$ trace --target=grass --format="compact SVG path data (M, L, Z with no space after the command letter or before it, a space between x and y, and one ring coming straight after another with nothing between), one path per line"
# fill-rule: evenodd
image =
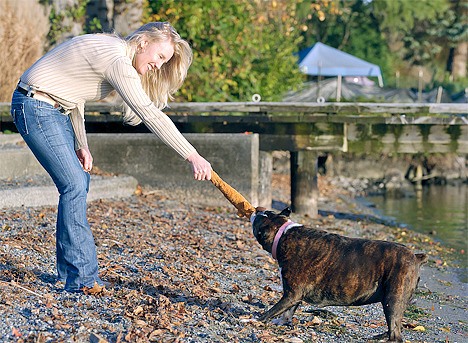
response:
M416 321L422 318L429 317L430 315L423 309L414 305L409 305L406 311L405 312L404 316L409 319Z
M43 54L46 41L46 36L49 30L48 16L44 7L34 0L0 0L0 47L0 81L0 102L9 102L19 78L26 69L30 66Z

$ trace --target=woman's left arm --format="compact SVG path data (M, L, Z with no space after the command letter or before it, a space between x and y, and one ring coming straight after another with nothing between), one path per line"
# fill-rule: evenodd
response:
M84 171L88 172L91 171L93 164L93 158L88 148L89 147L85 147L80 149L76 150L76 154L82 166Z
M93 159L88 147L85 127L84 120L84 104L79 104L76 108L72 110L70 114L70 118L75 136L75 148L76 154L84 170L88 172L92 169Z

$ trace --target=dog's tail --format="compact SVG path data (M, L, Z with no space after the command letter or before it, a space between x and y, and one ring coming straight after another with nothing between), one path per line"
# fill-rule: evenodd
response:
M428 256L424 253L416 253L415 255L418 261L418 262L420 265L426 262L427 262L428 258Z

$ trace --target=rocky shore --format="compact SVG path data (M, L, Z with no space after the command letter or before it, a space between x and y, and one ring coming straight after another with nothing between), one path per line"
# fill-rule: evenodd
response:
M55 207L0 209L0 341L5 342L298 342L367 342L368 338L387 330L381 304L356 307L329 307L321 310L305 304L299 308L290 327L258 323L252 319L273 305L281 296L281 287L276 263L260 246L253 237L248 219L236 217L235 211L227 202L213 209L174 201L169 195L147 190L128 198L90 202L88 213L96 241L102 277L109 285L107 293L99 297L66 293L55 282ZM454 275L457 267L451 261L451 252L427 236L404 229L381 224L358 215L369 213L353 200L353 192L331 179L320 177L319 218L314 219L292 215L295 221L316 226L329 231L350 236L389 240L404 243L415 251L425 251L431 258L423 268L421 279L414 301L407 310L404 321L404 336L407 342L468 342L466 284L460 283ZM288 197L284 175L275 175L273 181L275 206L287 205ZM346 218L337 218L334 213L348 213Z

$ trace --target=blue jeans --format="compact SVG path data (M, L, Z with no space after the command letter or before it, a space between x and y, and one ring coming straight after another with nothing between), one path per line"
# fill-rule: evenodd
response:
M59 198L56 229L56 252L58 280L65 282L65 290L73 292L78 291L84 287L92 287L96 281L102 286L102 282L98 276L98 266L94 239L86 215L86 200L89 187L90 175L84 171L75 153L74 144L75 137L69 116L63 114L48 103L33 99L15 91L12 98L11 111L14 122L19 132L37 159L54 181L59 193Z

